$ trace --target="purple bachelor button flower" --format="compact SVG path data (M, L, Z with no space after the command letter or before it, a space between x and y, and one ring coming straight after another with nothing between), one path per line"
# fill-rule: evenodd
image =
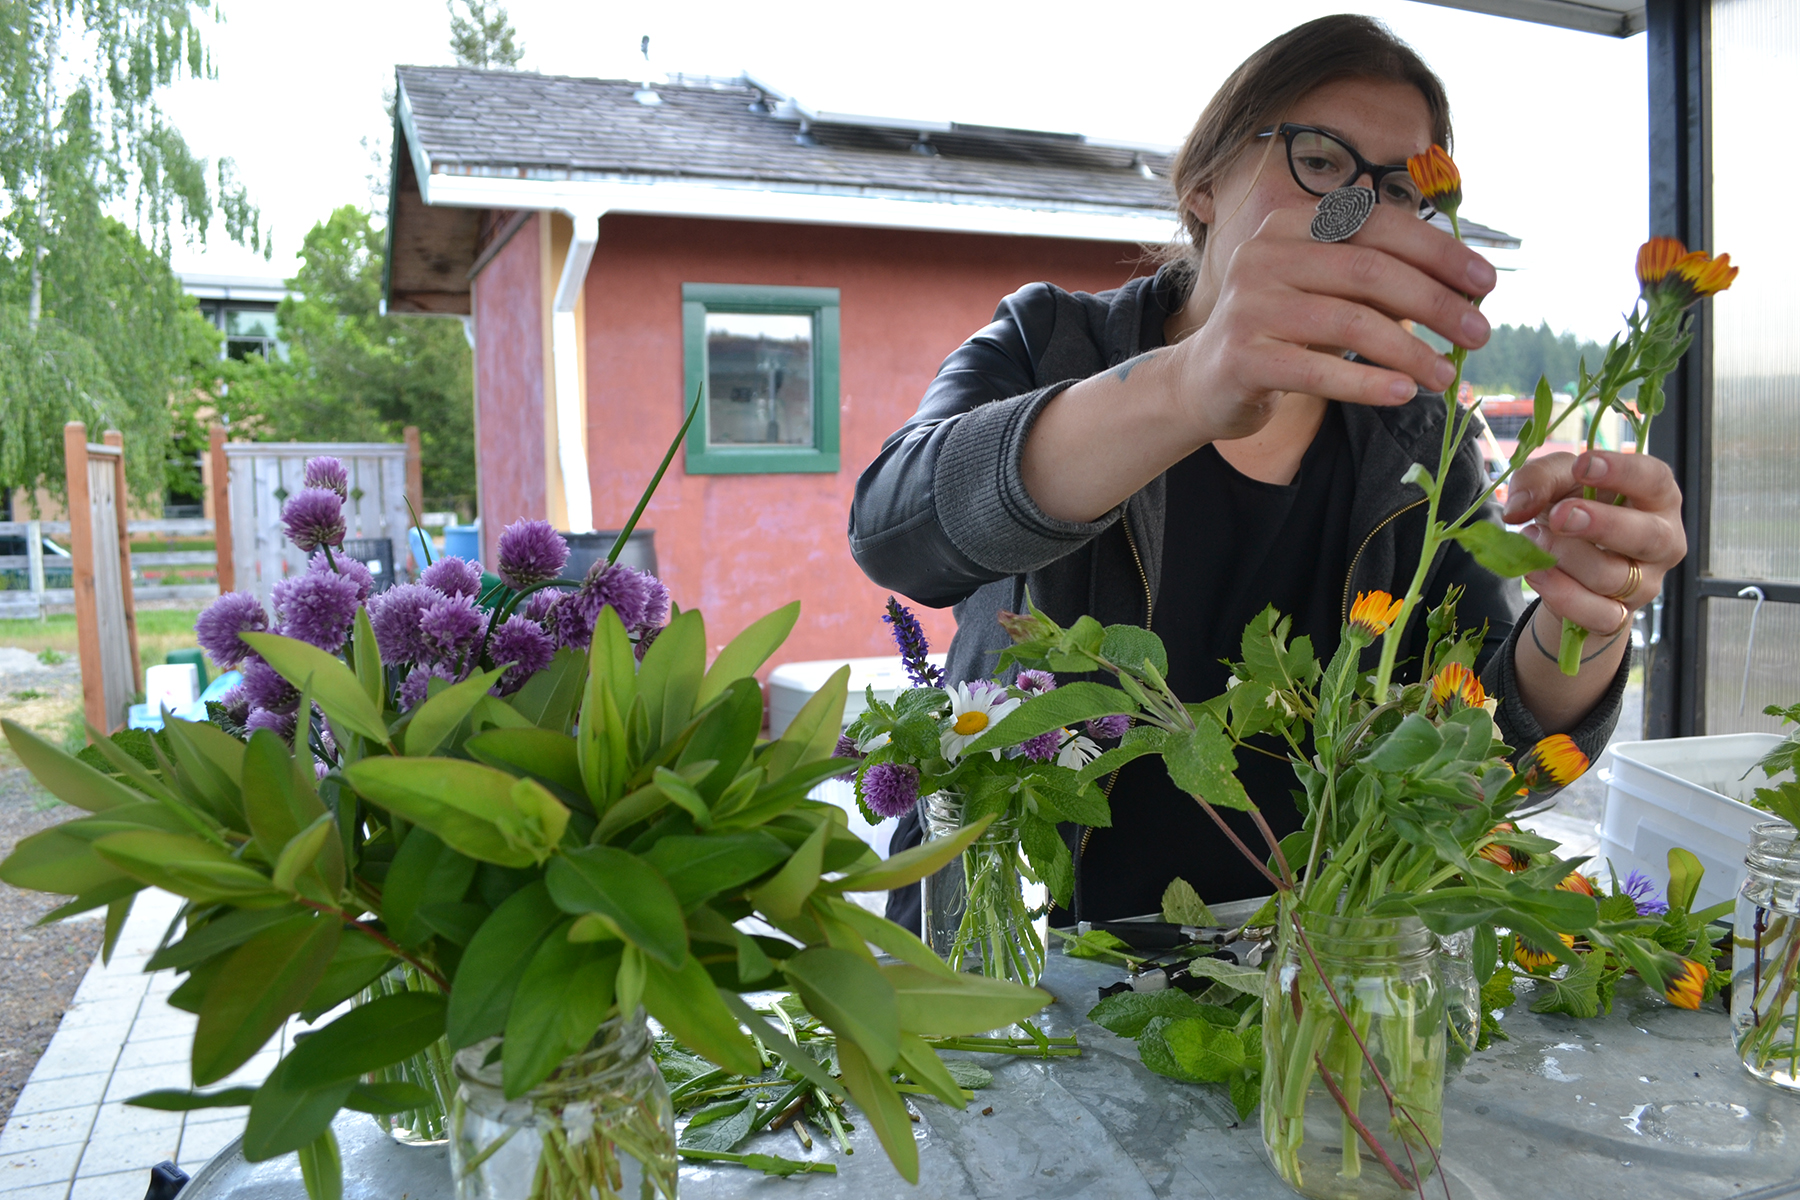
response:
M360 560L343 554L334 555L328 563L325 553L321 551L314 554L308 563L308 571L338 574L356 584L359 602L367 600L374 590L374 578L367 565Z
M909 765L896 763L879 763L868 768L862 779L863 797L872 811L885 818L898 817L911 810L918 801L919 770Z
M431 679L435 678L456 682L459 677L441 664L415 666L400 685L399 699L402 710L407 711L423 702L428 697L428 686Z
M420 636L427 655L446 665L460 665L461 661L478 643L487 619L470 596L459 594L440 598L428 606L420 617Z
M1027 669L1019 671L1016 683L1020 690L1032 695L1041 694L1055 689L1057 685L1053 673L1043 670Z
M557 578L567 561L570 553L568 544L546 520L519 520L504 528L499 541L497 574L509 588L520 591Z
M1130 726L1130 717L1124 714L1114 714L1089 720L1086 725L1089 735L1096 739L1121 739Z
M240 633L268 631L269 619L260 602L253 594L242 592L231 592L222 595L206 607L197 619L195 631L200 646L219 668L228 670L237 667L252 650L240 637Z
M331 490L342 500L348 500L348 478L346 468L340 459L332 456L318 456L307 461L304 473L304 487Z
M1028 759L1039 762L1049 761L1055 757L1066 732L1060 728L1047 731L1027 740L1019 745L1020 751Z
M375 596L369 605L371 622L383 662L388 665L417 661L425 655L425 644L420 633L420 620L428 607L443 598L440 593L421 584L399 584Z
M479 596L481 589L481 568L479 563L455 557L445 556L438 559L421 573L419 582L448 596L466 596L472 599Z
M293 712L281 713L259 708L251 711L245 723L246 731L252 733L259 730L269 730L275 733L291 746L297 729L297 718Z
M283 634L334 653L342 648L359 603L359 588L353 579L336 573L308 571L304 574L283 579L273 588L272 599Z
M277 713L292 713L298 706L299 692L270 666L258 657L246 661L242 667L243 681L240 687L251 710L266 710Z
M497 694L505 696L516 691L534 674L550 664L557 646L537 623L526 617L515 614L497 628L490 639L487 656L495 665L514 663L501 678L497 687Z
M882 621L890 625L906 672L915 685L922 687L936 687L942 684L942 672L927 660L929 649L923 629L914 614L890 595Z
M289 497L283 506L281 518L288 538L301 552L309 555L323 546L340 546L347 531L342 513L342 500L335 492L322 488L307 487Z
M1653 880L1636 869L1630 871L1620 887L1623 893L1630 896L1633 900L1639 916L1659 916L1668 913L1668 903L1660 896Z

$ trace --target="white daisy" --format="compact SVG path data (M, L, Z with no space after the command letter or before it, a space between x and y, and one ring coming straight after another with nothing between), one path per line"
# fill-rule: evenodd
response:
M1020 705L1024 701L1007 695L1004 690L978 681L974 684L960 683L949 690L951 704L950 725L942 733L941 746L944 759L953 762L960 758L965 748ZM992 753L997 760L1000 756L997 750Z
M881 731L857 742L857 750L861 753L866 755L874 750L887 745L890 739L890 733L886 731Z
M1101 749L1096 742L1084 735L1077 735L1062 745L1058 752L1056 761L1058 765L1071 770L1079 770L1101 753Z

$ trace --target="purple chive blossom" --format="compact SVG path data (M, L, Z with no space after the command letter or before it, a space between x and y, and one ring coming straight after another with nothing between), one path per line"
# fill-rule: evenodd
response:
M496 629L488 645L488 658L495 664L513 663L498 682L497 695L507 695L518 690L534 674L550 664L557 646L537 623L523 616L514 615Z
M919 770L909 765L897 763L879 763L867 769L862 780L863 797L872 811L885 818L898 817L911 810L918 801Z
M1668 913L1668 903L1660 896L1653 880L1634 868L1620 886L1622 892L1632 898L1639 916L1659 916Z
M367 565L360 560L343 554L336 555L328 562L324 553L320 551L314 554L308 563L308 571L318 573L334 573L356 584L359 602L366 600L374 591L374 578Z
M420 620L428 607L442 598L441 594L421 584L399 584L375 596L369 605L371 622L382 659L388 665L417 661L425 655L425 645L420 632Z
M1027 669L1019 671L1016 683L1020 690L1032 695L1041 694L1055 689L1057 685L1053 673L1043 670Z
M402 683L399 690L399 701L403 711L410 710L424 701L428 695L429 682L434 678L455 682L458 677L443 665L415 666Z
M1028 759L1039 762L1049 761L1055 757L1063 739L1065 731L1061 729L1052 729L1020 743L1020 751Z
M907 674L914 684L921 687L936 687L942 684L942 672L927 660L929 649L923 629L914 614L890 595L882 621L890 625Z
M340 459L332 456L318 456L307 461L304 473L304 486L332 491L342 500L347 500L349 483L346 468Z
M309 555L324 546L340 546L346 533L346 527L342 512L342 501L336 493L327 489L307 487L289 497L283 506L281 518L288 538L301 552Z
M228 670L236 667L253 651L239 638L241 633L267 631L270 623L261 603L253 594L242 592L231 592L220 596L205 608L196 621L195 632L200 646L219 668Z
M1122 738L1130 726L1130 717L1124 714L1115 714L1092 719L1085 723L1088 735L1097 740Z
M245 723L246 732L254 733L259 730L268 730L275 733L292 746L298 722L295 713L280 713L261 708L251 711Z
M662 585L655 577L633 568L617 564L608 565L602 560L591 569L578 589L565 595L557 607L557 634L562 645L585 648L591 639L594 624L603 608L611 606L627 630L647 627ZM667 589L661 589L661 600L664 616L667 610Z
M419 631L426 653L437 661L449 664L459 663L477 644L485 627L486 619L483 611L476 607L472 598L465 595L452 595L439 599L426 608L420 619Z
M273 589L272 599L284 634L334 653L343 646L359 603L359 588L351 578L333 573L310 572L282 580Z
M243 687L239 685L228 690L218 701L223 711L223 722L229 727L242 728L250 711L250 704Z
M455 557L444 556L435 561L420 574L420 582L448 596L478 597L481 590L481 568L479 563Z
M252 710L266 710L277 713L292 713L299 704L299 691L262 659L250 659L242 666L243 680L240 689Z
M647 594L643 614L636 628L642 630L656 630L668 625L671 609L671 597L666 584L654 575L646 574Z
M569 548L566 542L546 520L519 520L504 528L499 541L497 574L509 588L520 591L557 578L569 558Z
M858 748L855 740L847 734L841 734L833 753L833 757L848 760L851 764L865 757ZM845 780L853 778L855 771L854 764L849 769L834 778Z
M553 622L557 604L562 597L562 593L552 589L545 589L534 593L527 598L521 608L516 611L533 621L543 626Z

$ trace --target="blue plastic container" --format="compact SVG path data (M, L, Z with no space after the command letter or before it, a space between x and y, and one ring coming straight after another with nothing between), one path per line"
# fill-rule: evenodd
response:
M464 526L450 525L444 528L443 535L444 555L476 561L480 556L480 527L473 525Z

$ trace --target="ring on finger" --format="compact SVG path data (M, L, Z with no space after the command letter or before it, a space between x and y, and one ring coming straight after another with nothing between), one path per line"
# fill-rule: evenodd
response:
M1633 619L1633 611L1628 604L1616 597L1610 597L1620 604L1621 610L1621 618L1618 624L1605 636L1616 637L1626 629Z
M1627 601L1642 587L1643 575L1641 564L1636 560L1626 556L1628 567L1627 580L1621 588L1614 592L1608 594L1608 598L1623 602Z
M1310 235L1315 241L1331 243L1345 241L1359 232L1374 210L1376 201L1375 191L1350 184L1328 193L1319 200L1316 213L1310 225Z

